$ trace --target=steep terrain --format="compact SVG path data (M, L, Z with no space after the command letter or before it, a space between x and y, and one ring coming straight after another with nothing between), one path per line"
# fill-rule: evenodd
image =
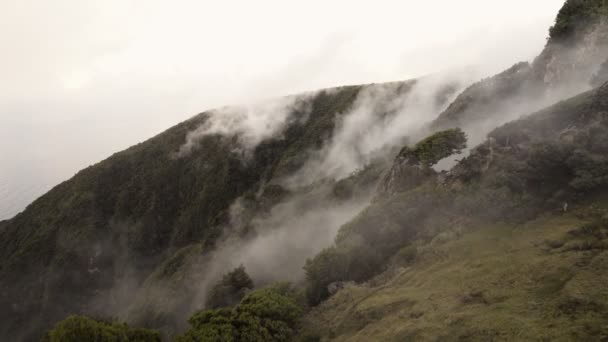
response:
M83 313L100 317L118 316L135 323L174 332L177 324L185 325L187 317L205 302L202 297L205 287L196 283L202 277L217 278L225 269L214 270L204 264L211 259L231 256L210 256L219 240L250 240L266 228L260 224L281 226L269 211L276 203L289 199L288 204L305 213L311 202L317 207L356 212L371 191L386 162L385 153L358 152L371 162L370 166L336 184L334 179L315 179L316 185L289 186L286 179L320 154L338 129L337 123L356 106L359 93L380 94L390 99L403 98L417 85L416 80L393 84L345 87L289 97L270 107L284 117L285 124L274 135L251 146L242 131L233 134L197 134L200 129L215 125L218 115L212 111L201 114L147 141L86 169L40 198L11 220L4 222L0 235L1 335L27 339L37 336L54 322L72 313ZM442 106L460 86L457 80L447 78L444 84L429 90L435 106ZM389 100L370 114L389 118L398 114ZM315 253L314 249L304 251L299 264ZM261 276L260 282L272 281Z
M347 285L333 297L310 313L306 323L313 332L308 336L325 337L338 341L514 341L546 340L555 341L599 341L608 337L606 326L608 295L605 289L607 252L606 226L596 228L589 224L590 216L575 214L551 215L520 225L485 222L465 221L461 223L466 229L448 229L429 242L419 244L413 249L412 256L394 259L394 269L367 283ZM586 247L587 239L599 243L593 247ZM593 234L598 234L601 238L596 240Z
M7 340L39 340L51 326L72 314L89 315L101 322L77 317L63 321L46 338L59 341L75 326L89 326L100 334L142 334L158 340L157 334L104 321L115 317L132 325L161 330L165 340L181 334L183 341L212 340L290 340L297 333L303 340L530 340L600 340L607 337L608 299L602 288L607 231L605 199L600 196L608 181L608 86L603 85L608 53L606 7L602 0L568 0L558 15L545 49L532 63L519 63L499 74L476 83L460 74L440 75L409 81L337 88L287 97L249 108L225 108L208 111L86 169L48 192L11 220L0 222L0 336ZM229 271L242 264L246 268L244 286L233 285ZM241 301L233 307L194 313L217 303ZM464 149L466 139L469 147L461 161L445 158ZM277 281L291 281L296 286L278 285L262 288Z
M289 139L270 141L258 147L251 159L245 164L231 150L231 142L220 136L211 136L200 141L198 149L206 151L180 158L175 155L186 140L186 135L201 125L209 116L204 113L146 142L131 148L80 172L72 179L59 185L28 207L25 211L6 223L0 237L2 260L0 271L2 290L2 336L23 333L24 325L39 334L41 328L70 313L107 314L125 302L152 270L177 249L194 241L209 249L221 234L221 223L227 220L229 207L234 200L248 191L255 193L265 175L290 165L290 149L312 148L321 143L334 127L333 115L347 109L361 87L346 87L332 93L322 92L315 96L309 118L304 125L294 125L286 133Z
M607 337L608 300L602 284L606 281L605 259L608 255L608 208L604 193L607 185L608 119L608 84L501 127L490 133L488 140L475 149L446 176L427 178L379 200L340 231L335 245L317 256L307 264L309 298L314 304L332 294L326 290L338 286L341 290L309 313L307 324L318 339L355 340L532 340L601 340Z
M608 79L599 72L600 66L608 57L608 28L606 6L602 0L567 0L558 14L555 25L551 29L547 44L541 53L532 63L522 62L497 75L483 80L472 85L458 96L450 105L430 126L434 129L441 129L451 127L461 127L471 133L470 140L475 144L483 141L487 132L497 126L538 110L592 88L592 84L599 86Z

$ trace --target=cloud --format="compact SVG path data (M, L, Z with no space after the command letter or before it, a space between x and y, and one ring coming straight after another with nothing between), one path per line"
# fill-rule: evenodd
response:
M297 7L275 0L251 3L239 1L216 2L184 0L175 4L162 1L130 2L111 0L105 2L60 0L45 5L33 0L0 2L0 40L3 45L0 92L0 126L9 131L19 131L20 149L3 150L3 163L16 164L21 160L21 149L45 155L22 166L38 172L37 176L23 175L7 179L13 193L27 192L21 184L40 182L23 203L30 201L80 169L156 134L196 113L225 105L256 102L262 99L335 86L405 79L463 64L484 63L496 57L487 55L519 26L516 45L500 51L505 61L529 59L542 46L548 28L562 0L496 2L475 0L457 2L381 1L354 3L342 0L333 2L312 1ZM43 123L53 128L40 132L20 128ZM0 136L0 146L12 146L13 133ZM7 218L24 206L20 206L0 218ZM65 165L56 175L53 164ZM74 132L82 132L83 139L73 139ZM478 32L488 32L480 44Z
M217 135L236 138L239 151L247 155L252 152L255 147L265 139L280 139L285 128L290 124L296 121L302 122L307 120L310 109L310 101L315 93L308 93L269 100L246 106L225 107L207 112L205 121L195 130L187 134L185 143L179 148L178 157L187 156L196 146L198 142L206 136Z
M350 110L341 114L330 142L318 151L314 151L308 161L299 172L284 181L290 187L302 186L324 178L341 179L370 163L373 159L390 157L391 149L402 147L408 137L420 139L425 124L433 120L463 88L475 79L476 72L469 70L422 77L420 80L404 83L391 83L370 85L362 89Z

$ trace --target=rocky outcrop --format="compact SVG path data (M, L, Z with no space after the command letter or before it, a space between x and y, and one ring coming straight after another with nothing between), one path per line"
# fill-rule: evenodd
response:
M489 131L495 127L529 113L539 110L565 98L581 93L601 84L603 79L593 80L600 70L608 55L608 22L604 19L585 26L570 40L550 39L541 53L531 64L522 62L497 75L474 84L462 92L430 126L434 130L456 127L460 127L472 135L471 140L475 143L482 142Z

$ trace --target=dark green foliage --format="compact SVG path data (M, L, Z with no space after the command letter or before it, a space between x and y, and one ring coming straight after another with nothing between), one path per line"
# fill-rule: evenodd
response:
M311 305L316 305L328 297L330 293L328 287L332 283L340 281L365 281L384 270L389 265L386 261L398 251L417 237L432 215L436 221L442 218L442 210L446 210L449 206L449 194L429 186L420 188L376 201L352 221L340 229L335 245L324 250L306 263L305 268L307 281L306 294L308 300Z
M580 128L575 134L576 136L571 139L542 141L532 144L527 154L520 159L521 165L520 170L510 170L514 172L513 177L521 176L527 191L540 196L547 198L558 193L573 193L583 194L599 190L608 184L608 161L606 157L608 142L608 135L603 132L594 135L595 127ZM514 187L510 187L514 190L522 190Z
M29 206L25 211L9 221L2 222L0 233L0 335L9 338L28 328L34 339L60 318L74 312L80 312L96 295L114 287L114 281L124 276L128 269L136 269L138 273L127 275L136 283L141 283L176 250L191 244L200 244L204 250L211 250L229 216L229 207L237 198L247 193L256 193L265 180L297 170L306 159L307 151L317 149L331 136L337 116L350 108L361 87L353 86L318 92L311 99L311 108L306 120L291 120L282 137L263 141L247 159L234 152L234 138L213 135L201 139L189 155L177 157L176 153L185 142L187 134L208 120L209 113L204 113L184 122L145 142L132 147L80 172L71 179L57 186ZM180 267L181 259L177 258L162 267L167 276ZM271 187L266 195L270 203L285 194ZM304 118L304 113L295 109L290 118ZM15 303L19 303L19 311L14 311ZM97 271L88 273L89 267Z
M233 309L223 308L222 309L208 310L197 313L190 318L189 321L191 328L185 335L177 338L176 341L236 341L235 337L238 333L233 323L235 319L235 313Z
M418 164L424 167L431 167L443 159L448 157L456 153L460 153L466 146L467 139L465 133L459 128L455 128L438 132L426 138L419 142L412 148L405 147L398 156L409 160L409 164Z
M173 252L192 245L201 246L202 254L212 250L228 221L230 205L238 198L245 198L254 210L267 210L290 193L270 182L297 171L308 158L308 152L318 150L330 139L339 115L347 111L363 87L353 86L318 92L312 97L310 114L295 109L281 138L265 140L246 158L234 150L239 137L207 136L199 141L189 156L175 157L189 133L209 119L205 112L151 139L85 169L32 203L25 211L9 221L0 222L0 335L7 339L37 339L51 324L73 312L88 312L93 298L115 287L125 274L131 276L135 288L157 270L160 278L178 277L184 271L185 255ZM440 160L464 148L466 139L460 130L443 131L411 148L404 149L401 154L424 173L401 173L401 179L412 179L411 175L423 175L388 198L381 198L350 223L342 227L335 244L307 263L308 299L314 305L328 296L327 285L337 281L366 281L384 270L389 259L399 252L407 264L412 252L402 249L415 239L430 235L440 226L450 225L449 215L499 220L524 220L547 208L561 208L562 203L604 190L608 184L608 127L606 120L608 92L600 87L597 93L588 93L492 132L491 138L455 168L445 182L429 168ZM546 65L553 56L550 50L535 66L522 62L496 76L477 83L465 90L430 126L434 130L484 123L511 111L514 104L542 93L541 82ZM250 294L236 308L203 312L191 321L193 328L183 338L193 340L285 340L294 330L289 302L277 291L258 296ZM567 0L551 31L551 42L568 43L605 15L604 0ZM373 165L334 185L331 196L339 200L355 196L360 188L372 186L385 167ZM211 306L233 305L251 285L242 274L215 287ZM167 314L154 311L149 326L165 325ZM405 95L415 82L404 82L396 88L395 97ZM596 86L604 80L605 65L593 81ZM445 102L453 90L447 89L437 99ZM128 274L128 269L137 269L136 275Z
M417 187L438 175L431 167L443 159L448 157L456 153L460 153L466 146L467 139L465 133L459 128L455 128L438 132L422 140L412 147L407 146L403 147L395 159L392 166L387 174L383 178L378 188L378 196L388 195L408 191Z
M433 211L443 203L445 209L449 194L435 188L431 178L424 172L418 177L409 170L425 170L429 173L435 173L429 168L446 157L459 152L466 147L466 136L462 130L455 128L436 133L421 141L411 148L407 147L403 148L379 191L398 195L387 198L378 198L376 202L351 222L340 229L335 245L323 251L306 263L305 268L307 279L307 297L310 304L315 305L329 296L329 284L340 281L364 281L381 272L387 265L386 260L415 238L431 214L441 218L440 211ZM412 179L417 180L408 187L401 186L401 179L411 183Z
M559 12L554 25L550 29L550 37L552 42L562 42L572 38L575 34L580 32L591 25L598 22L601 18L606 17L608 8L605 0L567 0Z
M605 113L608 106L603 100L608 88L602 87L597 90L588 92L529 116L505 125L490 133L490 140L473 150L470 155L451 171L451 182L457 181L468 185L465 190L459 193L458 206L469 213L483 213L488 219L514 221L526 220L543 210L559 210L565 204L600 191L608 185L606 176L608 145L608 118Z
M253 289L254 285L252 280L246 272L244 266L242 265L223 276L221 280L211 289L207 298L207 307L212 309L237 305L249 290Z
M307 260L305 267L307 281L306 294L309 304L316 305L331 295L328 288L331 283L342 280L346 278L349 265L349 256L347 251L340 250L336 247L331 247L324 250L318 254L312 259Z
M571 171L567 164L567 160L573 151L573 147L568 144L564 144L548 142L546 143L536 143L531 148L523 170L522 175L527 185L529 190L541 195L548 196L564 186L572 176Z
M195 314L189 320L191 327L184 335L177 338L179 342L194 341L200 342L205 341L213 342L218 341L291 341L298 326L303 310L290 287L285 285L276 286L257 290L247 295L237 307L202 311Z
M604 86L499 128L492 132L489 140L477 148L453 169L441 186L431 177L402 192L398 192L393 196L382 196L352 221L341 228L334 246L324 250L306 263L307 295L310 304L315 305L329 296L329 284L341 281L366 281L383 271L390 257L404 257L405 264L412 255L411 251L402 249L417 239L429 239L437 232L452 224L451 217L463 217L492 221L519 222L529 220L545 210L561 211L565 202L573 204L582 197L604 192L608 186L608 101L603 100L608 93L608 86ZM460 149L465 138L454 130L457 144L447 144L448 148L438 148L428 139L403 151L414 165L420 160L425 160L427 165L448 154L455 147ZM418 157L417 151L425 151L422 156ZM397 158L396 165L404 160ZM405 255L396 254L401 250Z
M158 332L150 330L138 328L133 328L121 323L97 321L84 316L71 316L56 324L47 334L43 341L48 342L81 342L85 341L108 342L161 342L161 337Z

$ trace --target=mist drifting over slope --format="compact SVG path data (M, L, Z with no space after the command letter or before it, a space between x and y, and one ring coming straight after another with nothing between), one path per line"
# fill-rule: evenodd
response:
M375 84L364 88L359 94L351 109L340 116L338 124L328 144L311 154L308 161L296 174L291 176L285 181L288 186L302 186L321 179L341 179L369 164L375 158L388 158L392 149L401 147L408 139L414 140L424 135L425 124L433 120L455 96L479 76L478 71L469 70L465 72L454 72L423 77L419 79L400 83Z
M0 182L3 186L0 202L0 220L12 217L34 199L79 170L157 133L197 112L230 104L247 104L267 98L334 86L406 79L465 65L484 66L487 75L509 66L513 61L531 59L537 52L561 0L495 2L475 0L435 4L409 1L351 2L310 1L296 10L281 1L264 1L253 6L247 2L212 3L188 0L173 4L156 1L141 3L78 1L61 0L48 5L26 1L4 1L0 6L0 16L6 28L0 34L5 47L0 71L5 81L1 86L0 116Z
M350 109L339 114L334 132L322 147L307 152L307 159L296 173L272 180L293 191L323 181L339 181L362 169L375 160L391 160L397 147L412 143L441 126L446 117L462 127L469 137L469 150L486 139L486 134L495 128L526 114L532 113L551 104L589 89L589 82L603 61L607 47L598 37L603 35L606 30L602 23L593 29L584 40L571 46L550 46L532 63L519 63L498 75L469 86L480 76L470 73L439 74L407 82L370 85L360 91ZM250 271L254 279L261 283L280 280L299 281L302 272L293 272L309 257L329 244L340 226L351 220L369 201L375 190L373 186L365 192L338 205L325 198L317 199L314 205L304 205L309 194L304 192L274 206L268 216L253 221L259 235L247 240L226 240L207 266L211 270L231 268L243 263ZM436 168L446 170L454 166L456 156L441 162ZM205 130L216 132L212 126L204 125L196 131L205 135ZM243 134L239 127L221 133L228 134ZM305 241L306 248L297 248L292 241ZM277 122L284 122L285 114L276 113ZM258 127L258 132L252 131L250 135L259 136L264 130ZM203 294L208 288L208 282L200 288ZM428 125L438 116L438 125ZM569 69L563 65L583 65ZM301 219L294 225L293 216ZM219 278L219 273L207 279ZM250 115L260 115L249 111Z
M341 244L372 246L367 243L384 234L390 244L392 230L407 233L423 226L410 217L419 209L432 221L434 205L414 202L388 208L405 221L382 226L383 215L376 221L361 220L381 206L377 185L398 162L394 156L434 132L460 126L467 134L469 150L486 140L487 133L505 123L590 88L589 82L608 52L606 41L608 26L603 22L581 35L581 41L565 44L549 42L538 58L515 58L503 63L510 54L499 57L477 51L474 65L465 69L452 68L459 58L446 62L444 49L429 49L428 59L436 54L439 64L432 69L442 71L405 81L333 88L287 96L265 96L272 88L258 78L248 94L234 97L239 105L209 110L84 171L56 189L15 220L0 222L0 232L6 241L4 270L18 268L23 259L32 265L31 272L18 279L27 285L29 274L43 274L31 290L20 285L2 288L0 313L9 323L31 318L32 326L17 333L34 335L71 312L109 317L115 314L132 325L158 328L169 336L182 332L191 313L208 307L209 290L229 271L242 264L257 288L278 281L289 281L302 289L310 279L308 261ZM300 82L321 60L335 66L334 57L346 52L353 54L351 38L347 35L333 37L311 64L295 62L284 70L286 77L275 82L282 95ZM398 240L392 247L372 247L370 253L380 257L373 268L381 272L385 259L397 250ZM89 75L83 73L70 78L68 86L78 94L90 83ZM365 235L351 241L342 239L357 221ZM444 159L435 169L449 171L461 156ZM505 43L505 48L517 55L525 41ZM436 174L427 169L441 186L453 173ZM452 46L455 57L468 45ZM356 268L367 261L348 257ZM474 44L487 50L483 35ZM499 75L484 79L500 65ZM40 249L51 257L36 258ZM330 292L329 282L319 285ZM412 59L417 71L425 70ZM109 107L121 108L120 100ZM537 44L534 53L540 52L542 44ZM27 297L23 306L16 299ZM29 242L33 231L37 241ZM486 201L491 212L493 202Z
M337 116L334 130L321 147L299 152L307 158L295 172L268 178L261 186L256 201L262 201L266 187L278 187L289 193L273 204L268 211L247 212L246 200L240 197L232 205L230 223L223 229L224 235L209 256L192 267L192 272L198 273L196 295L191 310L204 307L210 288L228 270L243 264L257 286L279 281L302 282L304 274L302 267L308 259L332 244L339 228L351 220L367 206L376 192L376 182L362 186L355 192L345 197L336 196L336 183L351 177L357 177L373 166L380 172L390 164L395 154L408 139L415 141L429 130L423 125L434 119L450 101L475 79L475 72L465 72L438 74L411 81L368 85L361 88L351 106ZM196 141L211 135L219 135L236 142L237 148L232 152L242 156L244 164L248 158L242 149L251 151L265 139L281 139L286 123L306 122L314 94L279 99L248 110L225 109L210 113L205 122L188 134L180 150L182 157L192 154L205 154L205 150L197 149ZM341 89L329 89L322 92L333 93Z

